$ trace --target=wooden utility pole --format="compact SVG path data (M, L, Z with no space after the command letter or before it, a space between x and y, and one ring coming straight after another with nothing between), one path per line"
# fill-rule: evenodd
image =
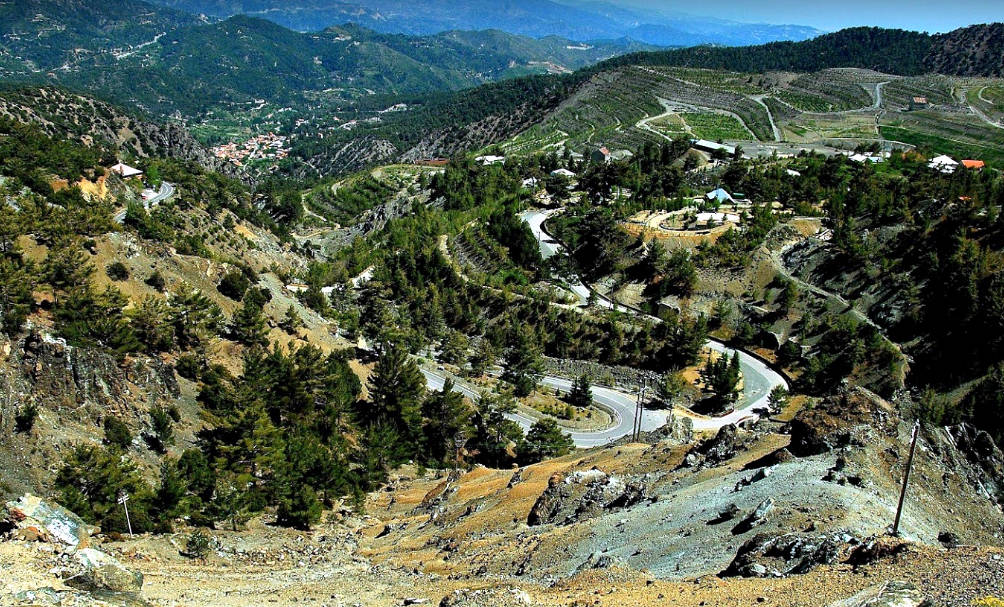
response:
M892 535L899 536L899 527L910 475L915 453L916 445L919 433L920 423L918 419L913 428L910 450L905 471L895 519L892 532Z

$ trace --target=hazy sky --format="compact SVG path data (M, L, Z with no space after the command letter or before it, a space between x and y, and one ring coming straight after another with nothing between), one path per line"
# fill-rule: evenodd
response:
M871 25L934 32L948 31L966 25L1004 20L1004 0L741 0L614 0L624 4L655 7L670 11L732 19L737 21L808 25L830 31L857 25Z

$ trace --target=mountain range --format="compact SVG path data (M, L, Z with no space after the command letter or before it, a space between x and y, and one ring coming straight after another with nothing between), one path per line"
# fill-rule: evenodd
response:
M402 95L459 89L509 77L548 72L568 72L624 52L650 50L655 47L626 40L584 44L553 36L537 39L496 30L446 32L422 37L380 33L355 25L332 27L316 33L297 32L267 20L240 15L222 21L199 17L134 0L77 0L71 3L54 0L31 0L30 4L0 4L0 72L6 84L56 84L90 92L157 114L200 114L223 105L252 102L259 99L284 103L300 100L305 93L327 91L327 97L348 98L377 95Z
M331 26L352 22L380 32L425 35L456 29L475 30L498 28L508 32L535 37L554 35L581 41L626 38L662 46L685 46L701 44L747 45L779 40L803 40L822 34L816 28L794 25L750 24L720 19L657 11L642 11L604 2L580 2L544 0L429 0L418 3L404 0L355 0L348 2L325 0L153 0L161 4L192 13L224 18L237 14L259 16L299 31L318 31Z

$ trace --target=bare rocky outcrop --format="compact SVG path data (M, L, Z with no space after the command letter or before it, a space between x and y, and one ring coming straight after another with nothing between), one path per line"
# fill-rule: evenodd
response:
M207 169L233 175L235 167L216 158L179 123L157 123L140 119L115 106L89 97L50 87L17 89L0 96L0 116L10 116L22 121L29 121L39 126L43 132L54 137L72 136L87 145L103 145L139 158L164 157L193 161Z
M832 603L827 607L929 607L933 605L913 584L906 582L891 580L856 593L851 597Z
M739 451L738 429L733 423L721 427L714 437L705 441L691 449L687 454L682 465L686 467L714 467L731 459Z
M129 570L117 559L101 551L90 548L79 549L74 554L74 560L81 570L67 580L67 584L76 587L90 591L104 591L120 593L137 593L142 589L143 577L141 573Z
M31 494L26 494L17 500L7 502L0 523L9 526L13 537L24 540L60 543L70 549L85 548L89 545L91 536L99 531L97 527L85 523L79 516L57 504L49 502Z
M111 354L97 349L75 347L40 330L34 330L10 342L0 336L0 430L11 438L0 441L0 464L6 485L2 490L8 497L26 492L42 493L64 449L80 442L81 437L101 436L101 425L106 415L114 415L133 426L138 435L149 418L148 409L155 404L167 407L180 402L181 391L172 366L155 357L130 357L121 361ZM14 434L13 425L16 412L28 403L37 407L40 417L31 434Z
M539 497L530 511L527 522L530 526L534 526L554 523L564 525L590 519L607 511L628 508L648 498L648 489L644 480L628 480L595 468L588 470L578 470L566 475L556 474L549 479L548 487Z
M443 598L438 607L531 607L535 604L527 593L517 588L494 588L490 589L465 589L457 590Z
M953 443L959 454L963 456L967 464L965 468L971 482L987 496L993 499L999 504L1004 504L1004 455L987 432L978 429L969 424L965 423L947 429L946 434Z
M860 541L848 534L836 532L817 535L805 535L793 533L775 535L759 533L742 545L726 570L721 573L722 577L777 577L785 575L805 573L819 565L836 563L847 559L852 549L860 545Z
M868 443L867 435L877 428L889 428L894 409L889 403L863 388L844 385L836 395L827 398L817 407L801 411L791 422L791 445L787 448L795 455L801 457L816 455L847 446L862 446Z

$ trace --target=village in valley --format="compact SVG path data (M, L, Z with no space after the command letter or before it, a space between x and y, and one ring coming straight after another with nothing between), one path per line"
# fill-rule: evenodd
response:
M242 167L259 161L263 161L271 166L287 158L290 150L289 143L289 137L270 132L256 135L240 143L233 142L215 146L210 149L216 158L227 161L238 167Z

